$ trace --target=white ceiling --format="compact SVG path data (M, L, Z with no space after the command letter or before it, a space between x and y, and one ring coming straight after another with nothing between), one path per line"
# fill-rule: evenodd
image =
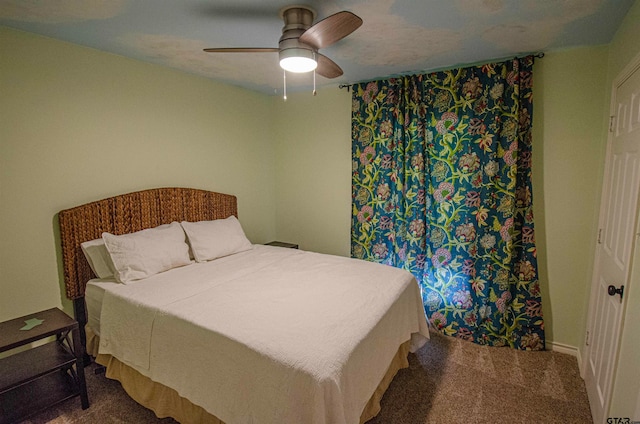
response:
M341 10L349 10L364 19L362 27L340 42L321 51L343 68L344 76L332 80L317 76L317 86L351 83L402 74L421 72L498 59L534 52L608 43L634 0L311 0L303 3L317 11L316 21ZM295 2L288 0L0 0L0 25L14 28L177 69L268 94L282 93L282 76L276 53L234 54L206 53L201 50L207 47L277 47L283 24L278 10ZM288 89L311 89L312 74L287 74Z

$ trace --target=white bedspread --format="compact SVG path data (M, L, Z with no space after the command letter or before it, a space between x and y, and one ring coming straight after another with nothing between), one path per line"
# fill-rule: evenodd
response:
M363 261L296 250L257 245L251 250L206 263L197 263L165 272L129 285L118 285L106 289L102 305L100 353L111 354L153 380L175 389L181 395L229 424L244 423L302 424L325 423L357 423L364 407L386 371L400 344L411 339L414 351L426 341L428 330L418 285L410 273L390 267Z

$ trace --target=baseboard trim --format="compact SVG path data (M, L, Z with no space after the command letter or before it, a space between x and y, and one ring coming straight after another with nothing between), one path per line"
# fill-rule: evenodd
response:
M580 374L584 379L583 370L583 366L580 349L576 347L568 345L561 343L550 341L546 341L546 345L547 349L557 352L570 355L576 357L578 364Z

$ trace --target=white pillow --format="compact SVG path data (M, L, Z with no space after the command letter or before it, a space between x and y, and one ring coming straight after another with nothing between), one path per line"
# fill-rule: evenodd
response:
M248 250L252 248L251 242L247 239L241 226L236 217L233 215L225 219L221 219L210 221L189 222L183 221L181 224L186 234L194 256L197 262L203 262L230 255L236 253Z
M101 235L115 267L115 276L117 280L123 283L141 279L174 268L190 264L188 246L185 241L185 235L178 221L153 228L122 235L114 235L106 232Z
M115 274L115 267L108 252L103 239L96 239L82 243L81 244L82 250L89 264L95 275L99 278L112 278Z

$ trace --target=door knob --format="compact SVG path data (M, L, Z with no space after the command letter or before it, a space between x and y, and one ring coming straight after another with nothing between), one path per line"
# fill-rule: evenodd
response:
M619 294L622 301L624 286L622 285L618 288L614 287L616 286L610 285L608 287L608 293L610 296L614 296L617 294Z

